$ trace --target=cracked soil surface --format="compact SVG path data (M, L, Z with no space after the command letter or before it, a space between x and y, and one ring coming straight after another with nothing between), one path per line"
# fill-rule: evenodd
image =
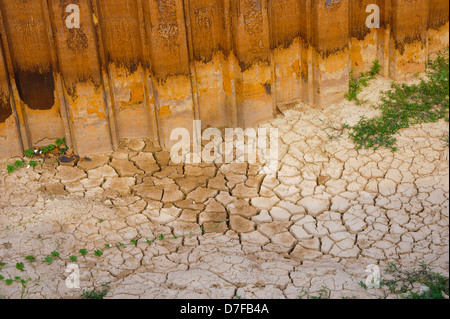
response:
M106 298L247 298L297 298L303 289L314 295L324 286L330 289L332 298L376 298L384 295L383 289L364 289L357 283L367 278L366 266L376 263L381 269L392 261L403 267L417 267L421 261L448 277L449 240L449 149L441 139L449 130L447 122L417 125L398 133L398 150L357 150L345 132L341 135L326 126L339 127L342 123L355 124L362 115L373 116L378 112L368 105L360 106L344 101L324 110L298 105L282 108L276 119L260 124L264 128L279 128L279 171L275 174L263 175L259 165L245 163L173 165L169 153L144 140L123 140L116 152L81 159L74 166L52 164L0 174L0 261L13 266L30 254L40 260L54 250L61 253L52 263L37 262L25 264L25 273L36 285L27 298L80 298L82 289L91 290L109 281L110 290ZM77 257L81 278L79 290L66 288L68 257L83 248L90 252L120 242L184 235L191 232L195 235L104 250L101 258L91 254ZM379 77L360 97L375 102L379 101L380 91L389 89L390 81ZM21 288L19 284L6 285L0 282L0 297L19 298ZM0 273L5 277L24 276L24 272L12 267L5 267Z

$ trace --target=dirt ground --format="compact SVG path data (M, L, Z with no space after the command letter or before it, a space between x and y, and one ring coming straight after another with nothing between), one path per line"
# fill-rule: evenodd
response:
M262 174L262 165L248 163L181 165L171 163L169 153L144 140L124 140L114 153L82 158L75 166L50 164L34 168L23 168L9 175L3 167L0 174L0 262L6 263L0 273L5 278L29 278L23 298L79 298L83 290L101 289L102 284L109 283L109 291L105 298L275 298L297 299L303 291L317 296L324 287L330 290L331 298L379 298L385 296L385 289L365 289L358 283L367 279L366 266L377 265L382 271L391 261L403 268L418 267L421 261L448 277L449 269L449 148L441 138L449 131L448 122L416 125L397 134L399 150L357 150L345 131L341 136L337 129L345 123L354 125L363 114L370 117L378 113L369 105L380 100L380 91L389 89L391 80L379 77L359 97L371 101L362 107L346 101L324 109L311 108L300 104L282 108L277 118L261 124L260 128L279 128L279 168L276 174ZM0 298L21 298L21 283L6 284L3 279L0 283ZM77 264L80 272L80 288L67 288L68 264ZM54 251L60 252L51 263L42 261ZM25 257L31 255L37 259L32 263L26 262ZM22 271L14 266L21 262L25 263ZM84 257L78 252L83 248L88 252ZM101 256L94 255L97 248L103 252ZM76 263L68 258L77 255ZM107 250L105 244L114 246Z

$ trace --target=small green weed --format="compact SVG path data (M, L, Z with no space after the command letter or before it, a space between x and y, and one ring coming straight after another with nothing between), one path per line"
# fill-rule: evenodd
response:
M355 77L354 71L353 67L350 72L349 91L343 96L349 101L355 101L359 105L366 103L368 101L359 101L358 94L362 91L363 87L369 87L369 81L375 79L377 75L381 69L381 65L380 65L378 60L375 60L370 70L366 72L361 73L359 77Z
M109 291L109 282L102 285L103 289L99 290L87 291L83 289L83 291L81 297L83 299L102 299L106 296Z
M66 143L66 138L56 139L55 144L50 144L39 149L25 149L24 154L25 158L30 159L29 163L25 160L18 160L13 164L6 163L7 165L7 172L10 174L14 172L18 169L22 168L26 166L31 167L35 167L41 164L42 166L42 160L33 160L37 157L42 159L46 157L46 155L56 149L57 149L60 155L66 155L69 148ZM58 161L61 159L59 158L56 160Z
M301 299L307 298L308 299L330 299L331 294L331 290L327 287L326 286L322 286L322 288L318 291L319 295L318 296L310 295L308 291L302 287L299 293L298 298Z
M420 263L420 267L407 270L400 270L397 265L393 263L391 263L386 267L385 272L390 275L393 279L382 279L379 284L388 288L390 292L396 294L405 299L445 299L444 294L448 296L449 294L449 278L435 272L424 263ZM419 291L413 291L413 284L416 283L423 285L426 289Z

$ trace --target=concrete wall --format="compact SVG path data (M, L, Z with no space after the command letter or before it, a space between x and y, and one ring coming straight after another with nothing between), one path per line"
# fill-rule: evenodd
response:
M272 117L276 104L301 100L314 107L327 105L340 100L348 89L349 72L352 66L358 71L368 70L375 58L382 64L381 75L395 79L402 79L424 69L428 55L448 46L449 6L446 0L120 0L0 0L0 158L22 154L22 150L64 136L78 154L90 154L108 151L117 146L120 138L150 138L165 146L169 145L170 131L176 127L192 128L193 119L201 119L203 127L247 127ZM366 6L376 4L380 7L381 23L378 29L366 27ZM65 10L71 3L80 7L80 28L68 28L65 21L72 13Z

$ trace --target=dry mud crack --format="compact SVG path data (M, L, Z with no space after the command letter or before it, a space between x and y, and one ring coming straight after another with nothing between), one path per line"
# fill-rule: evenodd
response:
M61 254L51 264L40 262L25 264L26 275L38 283L27 298L80 298L81 289L92 290L110 281L110 290L106 298L276 298L297 298L303 288L313 294L325 286L330 289L332 298L376 298L385 295L382 289L364 290L358 283L367 277L366 267L373 263L382 268L392 261L403 267L414 267L423 262L448 276L449 228L449 149L441 139L449 131L447 122L417 125L398 134L399 151L379 150L357 150L345 133L338 139L330 139L325 124L342 123L355 124L362 115L371 116L377 113L369 106L358 106L345 101L324 110L297 105L280 109L285 113L259 126L279 129L279 171L272 175L261 175L260 166L246 163L225 164L173 165L167 152L144 140L123 140L116 152L80 160L75 166L52 165L0 174L0 261L14 265L28 255L43 257L56 250ZM68 257L82 249L92 252L109 244L133 240L154 239L163 234L167 237L199 232L191 236L107 249L100 258L94 255L78 256L81 278L80 289L68 289L65 282ZM380 98L379 91L389 89L390 80L378 78L370 88L363 92L361 98L376 102ZM19 298L21 285L0 285L0 295L6 298ZM14 266L1 271L4 277L24 276ZM229 221L210 228L225 219Z

